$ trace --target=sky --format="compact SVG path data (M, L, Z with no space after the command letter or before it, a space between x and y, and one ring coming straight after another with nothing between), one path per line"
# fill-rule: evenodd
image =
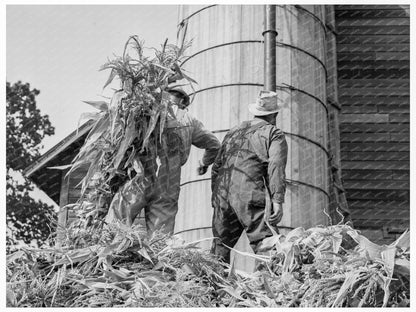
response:
M137 35L144 41L146 46L159 48L167 37L171 43L176 43L176 26L178 22L178 7L174 5L47 5L7 5L6 10L6 81L13 83L19 80L30 83L31 87L40 90L40 94L37 98L37 105L43 114L47 114L55 129L55 135L44 139L43 153L56 144L76 128L81 113L95 110L81 100L102 100L103 96L111 97L112 93L111 88L102 89L110 71L99 71L100 66L110 58L122 54L125 42L132 35Z
M105 90L102 88L108 77L110 71L99 71L100 66L115 55L122 55L125 43L130 35L138 35L140 39L145 41L145 46L159 48L167 38L170 43L176 44L176 27L178 23L178 5L6 5L6 80L11 83L20 81L30 83L31 88L40 89L40 94L36 97L37 105L42 114L46 114L55 128L55 135L43 139L42 154L48 150L77 128L80 116L84 112L96 111L82 100L103 100L103 97L111 97L112 93L111 86ZM42 192L36 191L33 196L50 204L54 203Z

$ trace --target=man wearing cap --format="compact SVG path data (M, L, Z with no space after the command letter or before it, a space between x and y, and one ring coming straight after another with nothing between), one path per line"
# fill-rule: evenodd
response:
M249 111L255 116L252 120L243 122L229 131L225 137L212 169L212 205L214 209L213 220L213 233L216 238L212 246L212 252L220 256L226 262L230 262L230 249L225 246L234 247L244 229L255 253L263 238L273 235L264 221L268 221L270 225L276 225L281 219L283 214L282 205L285 193L285 169L287 157L287 145L284 134L281 130L276 127L276 118L281 106L276 93L269 91L261 91L255 104L249 104ZM266 196L270 196L272 208L270 214L265 216Z
M185 165L190 153L191 145L206 150L196 172L200 175L206 174L208 168L214 161L221 144L213 133L204 128L203 124L188 112L187 108L190 103L189 97L184 90L179 87L169 87L161 98L170 107L162 142L164 148L160 148L154 153L146 153L139 158L144 168L145 179L126 193L130 196L125 196L122 192L118 192L111 204L107 222L115 218L124 220L128 225L132 224L143 208L145 209L145 218L148 235L152 234L156 230L161 230L166 233L174 233L175 218L178 210L178 202L180 187L181 166Z

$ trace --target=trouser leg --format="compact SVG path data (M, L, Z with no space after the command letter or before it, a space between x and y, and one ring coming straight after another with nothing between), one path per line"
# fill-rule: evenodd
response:
M146 205L147 203L147 195L151 188L150 183L148 179L144 177L136 177L131 180L127 181L124 185L121 186L112 199L106 219L107 223L114 221L116 219L120 220L130 226L133 224L135 218Z
M223 205L225 206L214 207L214 212L212 225L213 235L218 238L214 240L212 245L211 252L219 256L225 262L230 263L230 254L231 250L225 246L234 247L243 231L243 227L239 221L236 214L231 207Z
M264 206L249 206L248 208L250 217L247 221L244 227L251 247L256 254L259 246L264 238L268 237L273 235L271 231L264 221Z
M180 185L181 167L179 154L171 154L167 157L163 157L161 160L161 166L160 166L157 178L155 191L151 201L150 202L145 211L146 224L149 235L150 235L156 230L161 230L165 233L174 234L175 219L178 209L178 200L180 189Z

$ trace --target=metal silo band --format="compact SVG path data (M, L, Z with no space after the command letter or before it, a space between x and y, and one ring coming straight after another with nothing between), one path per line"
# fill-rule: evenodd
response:
M318 190L322 192L328 197L329 197L329 195L327 191L320 187L309 183L297 180L290 179L286 179L287 184L292 185L301 185L305 186ZM203 181L209 181L212 179L210 178L205 178L203 179L197 179L188 181L184 183L180 184L181 187L186 185Z
M261 44L265 42L262 40L242 40L240 41L234 41L212 46L199 51L191 55L187 58L181 63L181 67L183 65L191 59L207 51L222 47L236 44L249 43L259 43ZM293 45L282 42L276 42L276 46L288 47L289 48L299 51L308 55L320 63L324 70L326 79L328 75L326 66L325 65L317 56L309 52L304 49L297 47Z
M197 91L188 94L190 95L190 96L198 93L213 89L232 86L263 86L262 84L256 83L233 83L229 84L225 84L213 86L197 90ZM314 95L306 91L297 88L290 85L285 84L283 85L278 85L275 87L283 89L288 89L300 92L313 98L323 106L327 114L328 114L328 109L326 104L320 99Z
M319 23L323 29L326 36L327 30L326 24L321 20L322 19L310 11L306 9L300 5L293 5L293 7L294 7L300 11L302 11L309 15L319 22Z
M320 187L301 181L289 179L286 179L287 184L296 186L297 185L302 185L307 186L314 189L318 190L325 194L328 198L330 197L327 191Z
M328 150L321 144L320 143L310 139L304 136L297 134L288 132L284 132L285 135L295 136L307 141L317 146L324 151L328 158L330 157L330 154Z
M329 152L322 144L311 139L302 135L284 131L285 136L286 135L295 136L302 139L307 141L315 145L324 151L328 158L330 157L330 153ZM231 129L223 129L219 130L213 130L212 133L222 133L227 132Z
M211 50L221 47L226 46L237 44L246 43L263 43L263 41L261 40L240 40L242 41L237 41L229 42L217 45L215 45L199 51L190 56L181 63L181 66L185 64L188 61L196 56L205 52Z
M289 47L293 49L304 53L308 55L317 61L321 64L325 72L325 78L327 81L328 77L328 74L327 69L324 63L318 57L311 53L305 50L293 45L282 42L277 42L276 45L279 46Z
M277 88L283 88L292 90L300 92L313 98L317 101L325 108L327 114L328 116L328 108L326 104L326 103L316 96L308 92L290 85L284 83L283 85L277 86Z
M179 26L185 24L187 20L188 20L192 17L207 9L217 6L219 5L210 5L205 7L204 7L196 11L187 17L182 20L179 24Z

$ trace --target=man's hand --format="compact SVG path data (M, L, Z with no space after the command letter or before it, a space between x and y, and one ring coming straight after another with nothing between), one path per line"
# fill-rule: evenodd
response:
M283 214L283 210L282 203L278 203L272 202L272 211L268 220L271 225L275 225L281 221Z
M202 175L206 173L208 169L208 166L203 164L202 161L199 161L199 168L198 166L197 171L198 175Z

